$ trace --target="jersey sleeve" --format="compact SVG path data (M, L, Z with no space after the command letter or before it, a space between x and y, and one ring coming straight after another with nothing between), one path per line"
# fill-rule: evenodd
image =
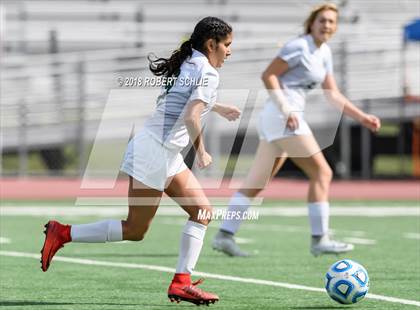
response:
M292 68L298 65L302 57L303 53L303 45L300 39L296 39L285 44L278 54L278 57L287 62L289 68Z
M217 89L219 82L219 76L217 71L204 68L197 76L196 82L193 86L192 92L189 101L200 100L209 105L213 105L215 103L217 94Z
M325 62L325 67L327 74L333 74L333 61L331 49L327 46L325 55L325 59L324 64Z

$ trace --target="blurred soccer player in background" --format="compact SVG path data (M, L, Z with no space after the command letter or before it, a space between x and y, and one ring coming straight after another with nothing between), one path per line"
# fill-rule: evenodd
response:
M329 3L315 7L304 23L304 34L286 43L277 56L269 65L262 75L262 79L270 95L260 116L258 126L260 141L253 164L240 190L235 193L229 202L229 211L242 213L249 208L250 202L278 172L288 157L304 172L309 179L308 205L309 217L312 238L310 250L313 255L342 253L353 250L353 245L331 239L329 235L329 189L333 174L304 117L304 110L308 91L321 84L329 101L333 104L342 108L344 114L352 118L375 133L380 129L380 120L375 116L364 113L347 99L338 88L333 73L332 53L326 42L336 33L339 12L335 5ZM225 219L213 241L212 247L231 256L247 256L248 254L240 249L233 238L240 226L241 219Z

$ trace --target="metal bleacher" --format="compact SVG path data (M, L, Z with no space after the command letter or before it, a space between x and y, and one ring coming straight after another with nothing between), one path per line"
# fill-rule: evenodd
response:
M95 139L104 107L111 89L118 88L117 77L150 76L146 56L151 52L165 56L189 34L198 18L210 15L220 16L232 24L234 29L233 55L221 71L221 89L261 89L260 74L283 43L302 32L302 22L316 1L308 0L291 1L211 0L204 1L185 0L173 2L169 0L147 1L9 1L1 3L2 18L1 97L1 139L2 153L17 152L23 157L28 151L59 147L74 142L80 146ZM373 1L343 0L341 21L338 33L330 44L334 52L335 74L344 92L359 104L371 103L370 110L387 119L410 119L420 115L418 105L400 105L402 96L401 38L403 25L419 14L420 4L415 0L396 1L384 0ZM406 52L407 74L413 93L420 93L420 63L418 46L412 46ZM115 127L132 117L132 111L122 105L115 115ZM226 127L218 126L214 129L221 135Z

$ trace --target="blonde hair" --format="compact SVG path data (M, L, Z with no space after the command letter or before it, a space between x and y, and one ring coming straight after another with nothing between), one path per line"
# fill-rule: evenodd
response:
M330 10L336 12L338 20L339 12L338 8L335 4L331 3L324 3L313 8L310 14L304 23L304 33L306 34L310 34L311 32L311 27L316 18L318 14L319 13L323 11Z

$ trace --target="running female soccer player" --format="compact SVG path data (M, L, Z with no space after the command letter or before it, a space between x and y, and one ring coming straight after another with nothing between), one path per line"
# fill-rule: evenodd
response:
M41 260L43 272L47 270L55 253L67 242L114 242L124 240L139 241L143 239L158 208L163 192L178 202L190 216L182 232L178 261L175 274L168 290L168 296L172 302L186 301L199 305L213 303L220 299L217 295L202 290L197 287L201 280L191 283L191 274L197 262L209 220L199 219L199 211L212 212L212 208L197 180L185 164L180 151L187 145L190 138L193 143L196 153L198 167L202 169L211 164L213 158L206 152L201 131L201 120L211 109L232 122L240 116L240 110L236 107L216 103L216 92L219 82L219 75L215 68L220 68L231 53L230 46L232 42L232 27L216 17L206 17L197 24L189 40L183 43L179 50L174 51L169 59L161 58L153 59L149 57L151 71L156 75L166 78L177 77L174 83L163 88L157 100L156 111L143 128L128 144L121 170L129 174L129 188L128 192L129 204L128 216L126 220L106 220L94 223L77 225L63 225L55 221L49 221L46 225L46 235Z
M229 211L241 214L249 208L250 202L279 170L289 155L294 163L306 174L310 181L308 200L309 218L312 236L311 251L314 256L326 253L341 253L353 250L353 245L332 240L329 236L329 208L328 197L330 184L333 174L316 141L303 115L307 91L321 84L331 102L343 108L343 112L374 132L380 129L380 121L377 117L364 113L349 101L339 90L334 79L331 50L326 43L337 30L338 10L334 4L324 4L313 9L304 24L305 34L288 42L281 50L262 75L262 79L270 94L270 98L266 103L259 120L259 132L260 140L254 162L247 177L240 190L234 194L229 203ZM232 256L246 256L249 254L242 251L235 242L233 236L238 230L242 220L236 218L224 220L212 244L213 248ZM293 157L297 150L307 156Z

